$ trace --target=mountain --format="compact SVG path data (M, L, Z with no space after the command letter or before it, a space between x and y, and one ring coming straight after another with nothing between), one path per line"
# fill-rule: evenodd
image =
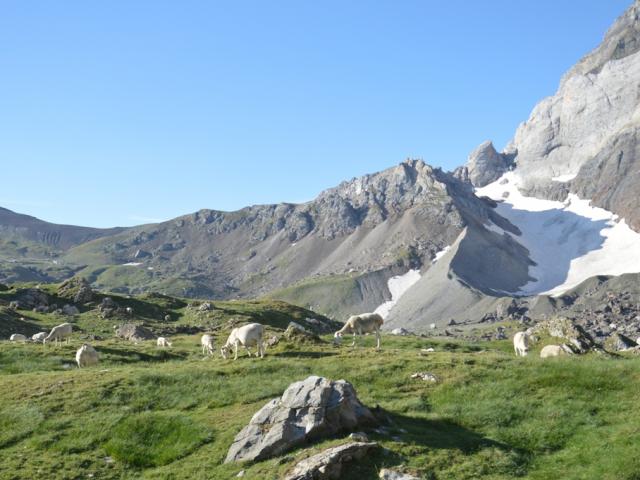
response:
M234 212L204 210L163 223L134 228L71 248L63 257L68 264L89 266L82 272L98 287L132 292L154 289L187 296L209 296L215 298L253 297L267 295L305 305L332 315L341 316L360 310L372 310L392 297L386 285L389 278L411 269L427 271L437 254L454 241L470 225L479 225L490 220L515 231L513 227L494 213L491 204L477 198L469 187L451 175L429 166L420 160L407 160L399 165L378 173L350 180L323 192L313 201L301 205L286 204L253 206Z
M638 150L640 90L640 4L638 0L611 26L602 43L565 74L556 93L537 104L528 119L518 127L512 141L500 153L489 140L470 153L466 164L449 173L412 159L384 171L346 181L304 204L257 205L233 212L203 210L168 221L124 229L101 230L55 225L0 209L0 280L48 281L80 274L99 288L124 293L152 291L191 297L231 298L268 297L285 300L339 319L357 312L379 310L386 318L385 326L440 331L455 323L462 329L480 322L554 314L581 316L594 278L618 278L604 283L623 296L630 293L640 265L640 157Z
M522 285L503 288L502 297L482 291L460 274L459 263L471 260L476 273L480 272L482 261L466 254L464 238L458 239L436 269L430 271L406 292L391 311L387 326L409 326L422 330L432 321L441 327L448 317L458 323L474 323L502 311L517 298L523 314L542 314L532 306L539 304L537 297L565 299L542 304L552 305L544 315L559 311L576 317L582 310L571 311L571 304L576 303L571 290L588 291L583 286L599 275L620 276L625 280L617 283L618 294L635 290L633 273L640 272L640 163L638 136L640 124L640 2L636 1L612 26L599 46L585 57L564 76L556 93L535 106L528 120L519 126L513 139L503 152L497 152L490 142L485 142L470 155L467 164L454 172L455 177L473 187L476 195L496 201L495 212L518 228L521 233L502 232L496 225L487 225L490 230L510 238L525 250L530 263L528 271L529 281ZM494 279L510 272L497 263L480 275ZM448 293L447 297L425 298L425 293L434 289ZM482 254L485 259L493 254L487 249Z

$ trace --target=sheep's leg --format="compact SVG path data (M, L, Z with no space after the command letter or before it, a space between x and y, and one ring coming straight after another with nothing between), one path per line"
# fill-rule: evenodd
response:
M260 355L260 358L264 358L264 345L261 340L259 343L258 341L258 351Z
M376 329L375 334L376 334L377 344L376 349L379 350L380 348L380 342L381 340L380 333L379 329Z
M234 360L237 360L238 356L238 342L235 342L234 345Z
M250 350L247 345L243 345L248 354L249 357L253 356L252 355L250 351Z
M357 346L356 345L356 336L357 334L355 330L353 333L353 341L351 345L353 347Z

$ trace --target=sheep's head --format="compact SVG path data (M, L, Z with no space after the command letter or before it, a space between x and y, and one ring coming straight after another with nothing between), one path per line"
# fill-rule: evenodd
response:
M220 350L221 352L222 357L226 360L229 352L229 348L227 345L223 345Z
M334 343L336 344L340 344L342 340L342 333L338 331L339 332L335 332L334 337Z

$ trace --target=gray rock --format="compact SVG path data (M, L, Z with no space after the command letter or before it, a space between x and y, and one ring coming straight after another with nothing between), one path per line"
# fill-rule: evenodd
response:
M361 404L352 385L344 380L332 381L323 377L311 376L304 380L293 383L285 391L281 397L271 400L254 415L247 426L239 432L229 450L225 462L250 461L260 460L284 453L303 443L357 428L377 424L376 420L370 410Z
M435 383L439 380L438 379L434 374L427 372L418 372L411 375L412 380L413 379L420 379L428 382Z
M66 304L62 307L62 311L64 315L73 316L73 315L77 315L80 313L77 307L67 304Z
M402 473L394 470L388 469L381 469L379 473L379 478L382 480L420 480L419 477L405 473Z
M361 442L369 442L369 438L366 433L362 432L354 432L349 435L350 439L354 441Z
M125 324L116 329L116 335L117 337L132 341L140 341L147 340L155 338L154 334L146 328L139 325L131 324Z
M392 335L403 336L411 335L412 333L404 328L400 327L401 328L396 328L394 329L390 332Z
M354 442L330 448L299 462L289 474L283 480L336 480L341 478L343 465L351 462L360 460L372 450L378 448L378 443Z

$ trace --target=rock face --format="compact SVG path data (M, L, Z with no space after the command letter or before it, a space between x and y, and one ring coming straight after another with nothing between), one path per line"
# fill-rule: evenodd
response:
M322 377L311 376L304 380L293 383L286 389L281 398L274 399L269 402L254 415L248 425L239 432L229 450L225 462L250 461L260 460L280 454L306 442L345 431L376 424L376 420L370 410L361 404L352 385L344 380L332 381Z
M570 182L565 195L568 191L593 200L594 204L618 214L626 219L632 228L640 232L640 181L640 161L637 148L637 132L640 125L640 93L637 88L637 80L640 76L640 2L636 1L611 27L600 46L586 56L565 75L556 94L540 102L534 109L529 119L518 128L508 152L515 156L516 170L524 181L524 190L533 195L548 197L553 179L557 182Z
M126 324L119 327L116 331L116 336L123 339L133 341L142 341L151 339L155 338L154 334L147 329L141 326L133 324Z
M377 443L369 443L354 442L331 448L299 462L290 474L287 475L284 480L336 480L341 478L343 465L355 461L360 460L372 450L378 447Z

